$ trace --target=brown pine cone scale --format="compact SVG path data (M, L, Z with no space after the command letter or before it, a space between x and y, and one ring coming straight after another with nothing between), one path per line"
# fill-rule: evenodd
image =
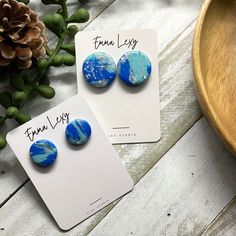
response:
M10 65L11 61L16 61L17 67L20 69L24 69L29 68L32 64L32 58L39 59L45 55L46 51L44 47L47 42L44 35L45 29L45 25L39 19L36 13L28 6L23 3L19 2L15 0L0 0L0 68Z

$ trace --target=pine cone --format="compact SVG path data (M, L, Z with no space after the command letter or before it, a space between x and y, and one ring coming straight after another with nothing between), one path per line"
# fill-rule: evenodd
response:
M39 59L43 57L46 52L44 46L46 42L46 39L44 35L45 26L39 19L36 13L23 3L12 0L0 0L0 67L4 67L9 65L12 61L16 61L17 67L20 69L25 69L30 67L32 63L32 58Z

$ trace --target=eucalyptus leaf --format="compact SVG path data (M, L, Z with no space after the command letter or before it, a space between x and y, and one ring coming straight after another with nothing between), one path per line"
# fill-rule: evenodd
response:
M16 114L17 115L19 111L17 107L12 106L10 107L6 110L6 117L10 119L14 118L15 116L16 118Z
M21 91L16 91L12 96L14 104L17 105L21 104L25 102L27 98L27 94L25 92Z
M67 21L69 23L83 23L89 20L89 14L88 10L84 8L79 8L81 9L78 9L75 13L71 15Z
M75 64L75 56L74 56L70 54L64 54L63 57L63 63L68 66L71 66Z
M77 32L79 31L77 26L76 25L72 25L68 27L67 30L67 35L71 36L69 37L74 37Z
M69 44L64 44L61 46L61 50L62 49L69 53L73 55L75 55L75 44L73 43L67 43Z
M47 14L44 18L44 23L48 29L52 31L54 33L59 37L60 37L62 29L63 29L65 22L63 16L60 14L57 13L53 14Z
M31 121L31 117L28 115L24 113L20 112L16 115L15 119L19 124L23 124L29 121L30 119Z
M40 85L36 87L36 91L43 97L49 99L53 98L55 94L55 90L51 87L46 85Z

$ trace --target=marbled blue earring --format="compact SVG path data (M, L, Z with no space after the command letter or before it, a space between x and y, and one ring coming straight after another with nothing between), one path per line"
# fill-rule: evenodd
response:
M80 145L84 144L89 140L91 133L91 128L89 123L85 120L79 119L74 119L76 120L72 120L67 126L65 131L65 135L68 142L73 145Z
M147 55L140 51L131 51L126 53L119 59L117 67L117 70L120 80L129 86L138 86L144 83L149 79L151 72L151 62Z
M56 147L51 141L41 139L43 140L39 140L33 143L30 148L30 156L32 161L39 166L43 167L47 167L53 164L54 161L56 160L58 152Z
M93 87L99 88L103 88L108 86L112 83L116 76L116 65L112 57L106 53L102 52L96 52L94 53L89 55L85 60L82 67L84 77L89 84Z

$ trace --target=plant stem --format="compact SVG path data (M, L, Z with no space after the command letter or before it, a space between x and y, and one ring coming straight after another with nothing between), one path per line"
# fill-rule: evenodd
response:
M63 44L65 36L65 32L64 31L61 35L60 39L59 39L55 49L53 51L51 55L50 55L48 60L49 64L47 70L50 66L50 64L54 58L60 50L61 49L61 45Z
M48 45L45 45L46 53L49 57L52 53L51 50Z
M62 8L62 10L63 14L62 12L64 20L65 20L65 22L68 17L68 13L67 9L66 2L67 1L63 0L61 4Z
M66 20L68 17L68 13L66 4L66 0L61 1L62 13L65 22L64 24L64 28L62 33L61 34L56 46L53 50L48 49L50 48L46 45L45 47L47 52L48 57L49 55L48 61L48 65L46 69L45 70L44 74L39 74L37 77L36 81L39 81L42 77L48 70L50 66L51 63L56 55L57 55L61 48L62 43L63 44L66 34L67 25ZM50 52L48 51L50 50Z
M30 80L26 80L26 90L24 91L27 95L27 100L29 99L32 92L38 85L38 83L48 71L54 58L59 52L60 51L65 39L65 38L67 34L68 21L67 23L68 17L68 11L66 3L67 0L60 0L61 10L62 10L61 14L64 20L64 26L62 31L58 38L58 40L55 48L51 49L48 45L45 45L46 53L47 55L46 60L48 60L48 62L46 65L45 69L37 71L37 75L32 77L32 79L35 78L34 81ZM19 75L22 79L24 75L26 75L31 76L30 71L32 72L35 68L35 70L40 68L34 67L30 69L32 70L27 70ZM1 127L5 122L5 120L10 119L10 118L5 115L6 116L0 117L2 118L0 124ZM12 105L18 107L19 111L23 106L26 101L23 101L25 102L19 105Z
M65 23L64 24L64 29L62 33L61 32L61 36L58 41L56 47L53 51L53 53L51 50L51 55L50 55L48 60L49 64L47 69L48 71L48 69L50 65L50 64L55 56L60 50L65 38L67 25L66 20L68 17L68 12L66 4L66 0L62 0L61 4L62 10L62 15L64 19ZM47 48L46 49L47 51Z

